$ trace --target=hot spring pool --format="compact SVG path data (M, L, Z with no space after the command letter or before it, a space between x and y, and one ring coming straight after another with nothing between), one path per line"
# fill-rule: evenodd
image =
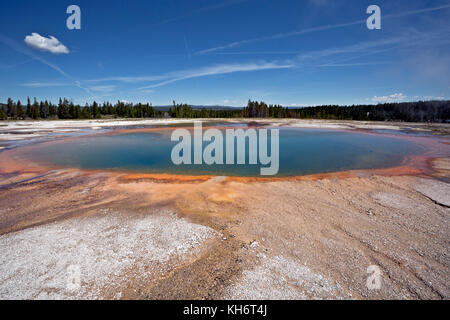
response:
M177 143L170 140L172 129L165 130L121 132L105 135L88 136L55 143L43 143L24 152L25 156L42 163L69 168L115 170L144 173L162 173L196 175L202 175L206 174L228 176L259 176L261 164L253 165L246 164L242 165L193 165L174 165L171 160L171 150ZM292 128L279 128L279 170L277 176L292 176L360 169L375 169L393 167L401 164L406 156L423 154L425 148L405 139L365 133L318 129ZM205 147L210 142L202 142Z

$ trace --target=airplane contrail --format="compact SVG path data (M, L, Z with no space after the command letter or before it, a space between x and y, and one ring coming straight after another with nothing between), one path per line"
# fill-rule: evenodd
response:
M90 96L95 98L95 96L89 88L81 86L80 82L75 80L68 74L60 68L52 63L33 53L19 45L17 42L4 36L0 34L0 42L8 46L14 50L42 63L42 64L46 65L56 71L62 75L73 83L73 85L87 92Z

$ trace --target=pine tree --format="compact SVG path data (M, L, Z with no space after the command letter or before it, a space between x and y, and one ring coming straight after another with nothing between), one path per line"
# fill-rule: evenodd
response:
M18 100L17 105L17 117L23 119L24 117L24 111L22 106L20 100Z
M27 103L26 114L30 119L32 116L32 110L29 96L27 99Z
M38 119L39 117L39 105L36 99L37 98L34 98L34 102L31 108L31 117L34 119Z
M7 105L7 116L12 117L10 118L16 119L17 117L17 111L16 106L14 102L11 98L8 98Z
M58 118L61 119L69 119L70 117L70 116L67 104L68 104L68 101L64 98L63 102L60 97L59 101L58 110Z
M100 108L99 110L98 105L96 101L93 102L92 110L92 114L94 118L101 118Z

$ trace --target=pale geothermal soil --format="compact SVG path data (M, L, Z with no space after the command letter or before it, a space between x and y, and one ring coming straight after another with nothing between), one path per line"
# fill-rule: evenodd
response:
M0 124L0 148L8 146L12 143L27 141L27 142L49 138L88 134L96 133L103 130L124 128L177 125L187 125L192 126L193 121L203 121L205 124L210 123L254 123L252 124L310 128L335 129L347 129L352 130L356 129L393 130L401 130L414 131L417 133L450 134L450 126L446 124L408 123L361 121L327 120L278 119L256 119L234 118L232 119L127 119L76 120L56 120L34 121L2 121Z
M145 178L138 179L115 173L90 173L73 170L57 170L44 173L4 173L0 178L0 299L80 298L143 299L360 299L450 299L450 274L449 185L443 181L449 176L447 159L440 159L439 178L404 176L374 176L277 181L245 181L218 177L203 181L158 181ZM367 267L377 264L381 271L381 289L369 290L366 285ZM80 288L71 286L73 267L80 273Z
M138 217L127 217L108 210L100 210L99 215L51 223L17 232L3 235L0 241L0 250L3 254L0 258L0 277L1 287L0 298L28 299L94 298L104 296L111 298L120 298L122 287L126 286L129 276L144 280L158 276L168 271L174 262L207 239L214 235L214 231L207 227L190 223L165 213ZM70 287L67 291L67 283L71 280L70 269L75 267L79 268L80 278L80 288Z

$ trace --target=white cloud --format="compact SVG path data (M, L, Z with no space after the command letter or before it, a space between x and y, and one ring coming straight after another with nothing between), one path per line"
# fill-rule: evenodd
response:
M395 93L397 94L392 94L387 96L383 96L377 97L379 96L374 96L372 99L372 101L377 103L381 103L398 102L403 101L408 97L402 93Z
M415 101L422 101L439 100L446 100L446 97L444 95L436 96L420 96L416 95L411 98Z
M70 75L54 64L44 59L27 49L23 46L19 44L15 41L3 36L0 33L0 43L3 43L8 46L14 50L27 56L51 68L62 75L67 79L73 82L75 86L83 90L93 97L94 97L93 93L88 88L81 86L80 82L73 79Z
M52 36L48 38L42 36L37 33L33 33L25 37L25 43L29 46L37 50L50 52L54 54L68 54L69 52L68 48L59 41L59 40Z

